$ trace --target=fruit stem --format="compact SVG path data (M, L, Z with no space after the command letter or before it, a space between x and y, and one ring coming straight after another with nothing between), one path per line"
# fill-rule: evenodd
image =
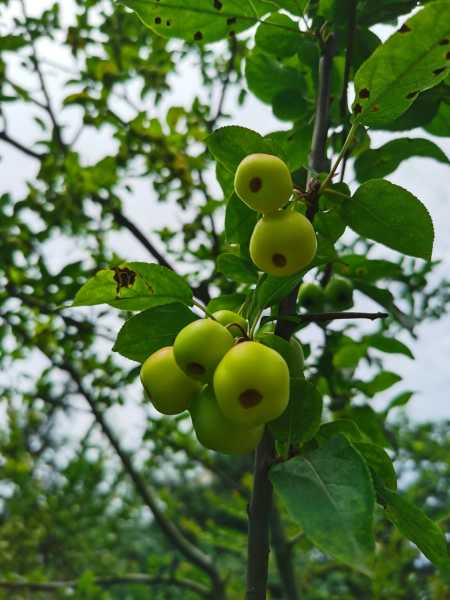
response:
M202 303L194 298L192 301L192 305L196 307L200 310L209 318L215 321L217 321L217 320L208 310Z
M254 339L254 338L256 331L258 325L263 312L264 311L260 310L255 318L253 323L249 331L249 337L250 339Z
M334 176L345 155L355 136L358 125L357 123L353 123L342 148L325 180L321 184L318 194L322 194L329 184L331 183Z

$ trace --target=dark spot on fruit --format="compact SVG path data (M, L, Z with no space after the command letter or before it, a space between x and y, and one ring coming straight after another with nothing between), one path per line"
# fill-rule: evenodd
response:
M118 296L121 288L129 288L133 286L135 282L136 278L136 273L127 268L121 268L117 267L113 269L114 271L114 279L117 283L116 292ZM153 291L151 288L151 294Z
M407 94L406 98L409 99L415 98L419 93L419 91L414 91L412 92L408 94Z
M169 20L166 21L166 26L169 27L171 26L171 21Z
M239 397L239 401L242 406L247 409L251 408L257 405L262 401L263 397L261 393L254 389L250 389L241 393Z
M214 8L218 10L221 10L223 7L223 3L218 0L214 0Z
M158 25L161 24L161 17L155 17L154 21L156 25L157 23Z
M442 45L448 45L450 42L450 40L447 38L443 38L445 39L440 40L439 44Z
M402 27L397 31L400 33L406 33L411 31L411 29L406 23L402 25Z
M203 35L202 32L198 31L194 34L194 40L198 40L196 41L203 39Z
M438 75L442 73L446 70L446 67L442 67L442 68L435 69L433 72L433 74L437 76Z
M277 253L272 256L272 263L277 267L282 267L286 266L287 262L287 260L285 256Z
M187 366L187 370L188 374L193 376L195 377L199 377L204 375L206 371L204 367L201 364L192 362L194 363L189 363Z
M355 114L358 114L362 112L362 106L358 103L354 105L354 109L353 109Z
M249 185L250 190L255 193L261 190L262 186L262 179L259 177L255 177L250 180Z
M446 55L446 59L449 60L450 60L450 53L449 51Z
M236 17L231 17L227 19L227 25L231 25L236 23L237 20Z
M369 98L370 94L370 93L369 89L365 88L363 88L359 93L359 97L364 99Z

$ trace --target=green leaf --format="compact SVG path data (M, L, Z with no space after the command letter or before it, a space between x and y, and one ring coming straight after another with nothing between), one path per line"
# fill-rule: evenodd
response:
M413 331L415 323L414 319L401 311L394 302L394 298L391 292L388 290L374 286L361 280L353 280L354 286L360 291L382 306L404 327L410 331Z
M360 431L372 442L383 447L389 447L390 445L385 435L381 417L368 405L361 406L353 406L348 412L348 416L354 421L355 421Z
M303 166L307 166L311 146L312 134L312 125L307 123L306 125L302 123L291 130L274 132L267 135L265 139L269 139L278 145L286 156L286 161L291 171L293 171Z
M296 286L300 284L303 278L303 273L299 273L285 278L276 277L269 275L263 276L260 281L256 290L256 297L258 308L262 309L276 304L288 295Z
M437 113L431 121L425 126L425 130L433 135L443 137L450 137L450 104L441 103L439 109Z
M277 6L290 12L291 14L301 16L303 15L306 9L309 4L310 0L269 0L273 4ZM263 2L267 0L262 0Z
M212 42L231 36L254 25L262 15L270 10L270 6L251 0L152 0L121 0L122 4L135 11L144 24L156 33L165 37L174 37L181 38L187 41Z
M0 51L15 51L27 45L28 43L27 38L22 35L2 35L0 38Z
M371 179L378 178L382 178L396 170L402 161L406 160L412 157L423 157L432 158L444 164L450 164L446 154L435 144L429 140L422 138L400 138L389 142L377 149L370 149L361 154L355 161L354 166L357 179L361 182Z
M268 104L272 103L277 94L286 90L302 90L305 85L304 78L299 70L291 66L286 66L272 56L263 52L258 51L254 51L246 58L246 69L245 71L247 83L249 88L257 98Z
M386 414L390 412L393 408L405 406L413 396L414 392L410 391L406 391L399 394L392 399L385 410Z
M334 355L332 361L334 366L338 369L345 369L343 368L355 369L361 359L365 357L367 353L367 345L361 342L350 342L344 344Z
M397 490L397 479L394 467L390 458L384 449L372 443L361 442L353 442L354 447L360 452L371 470L372 469L378 478L389 488L393 490Z
M225 235L228 243L237 243L241 245L241 248L248 248L249 241L257 221L257 213L241 201L234 192L229 199L226 207L225 220Z
M366 438L355 422L349 419L335 419L337 420L322 424L316 436L317 441L322 444L338 434L344 435L351 441L366 441Z
M319 429L321 419L323 403L322 398L315 386L301 378L291 378L290 391L290 397L288 406L283 414L268 425L271 432L277 441L284 442L291 444L303 444L312 439Z
M383 352L390 353L395 353L402 354L409 357L413 359L414 356L410 349L404 344L395 338L387 337L380 334L376 334L364 337L364 341L371 346Z
M224 253L219 256L217 260L216 267L218 271L224 274L227 278L239 283L248 283L250 284L258 282L258 273L252 262L243 258L230 253Z
M230 294L219 296L213 299L208 303L207 308L210 313L220 310L225 310L238 311L245 301L247 297L246 294L236 293L234 294Z
M172 345L176 336L181 329L198 318L195 314L184 305L175 303L149 309L134 316L125 322L119 333L113 350L132 360L143 362L149 355L163 347Z
M209 150L216 160L222 164L229 171L234 173L242 160L247 156L254 153L265 153L277 155L282 158L271 140L266 139L253 130L237 126L227 126L218 129L211 134L206 140L206 144Z
M277 12L272 14L258 26L255 36L255 43L258 48L270 54L273 54L278 57L288 57L294 55L299 49L301 39L303 35L300 31L297 24L286 15ZM276 25L276 27L267 27L267 22Z
M264 332L262 334L258 334L257 338L259 342L277 351L284 359L289 367L290 375L292 378L300 376L298 369L298 356L295 350L291 344L283 338L272 333Z
M133 311L146 309L155 306L177 302L192 304L192 291L186 281L171 270L156 264L152 264L141 262L131 262L123 264L119 267L100 271L81 288L76 295L73 306L89 306L101 304L108 304L116 308Z
M450 563L446 540L444 533L435 522L430 519L423 511L401 495L385 488L378 491L385 505L385 513L388 519L400 530L403 535L415 544L426 557L446 574L450 573Z
M402 378L397 374L392 372L386 371L382 371L376 375L373 379L367 382L357 382L355 386L366 394L367 396L372 397L381 392L384 391L399 382Z
M355 87L356 95L353 107L354 121L368 126L372 126L390 122L405 112L414 101L419 93L436 85L447 76L450 63L447 57L448 47L444 42L450 35L450 3L446 0L432 2L411 18L364 62L355 76Z
M431 259L434 237L434 232L432 220L425 206L412 194L403 188L381 179L373 179L361 185L350 200L343 202L341 211L344 221L359 235L381 243L401 253L427 260Z
M284 501L292 518L302 527L307 537L325 553L367 574L370 574L374 547L373 530L374 492L369 470L361 456L342 435L337 435L326 442L323 446L271 468L270 477L276 491Z

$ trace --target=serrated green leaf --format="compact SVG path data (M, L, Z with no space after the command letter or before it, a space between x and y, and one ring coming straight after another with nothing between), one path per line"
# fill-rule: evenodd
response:
M275 489L286 505L291 516L303 529L307 537L326 554L367 574L370 573L374 548L373 529L373 516L375 503L373 486L368 468L360 455L342 435L336 435L319 448L308 452L303 455L272 467L270 471L270 477Z
M369 179L382 178L396 170L402 161L406 160L412 157L423 157L432 158L444 164L450 164L446 154L434 143L429 140L422 138L399 138L391 141L376 149L368 149L357 158L354 164L356 176L359 181L363 182Z
M312 134L313 129L311 124L296 126L293 130L272 132L266 136L280 147L286 156L286 161L291 171L307 165L311 146Z
M381 416L373 410L371 406L367 405L360 406L353 406L348 411L348 416L355 422L362 433L366 436L368 440L381 447L389 447L390 444L385 435Z
M256 269L252 262L246 259L230 253L224 253L218 257L216 265L217 270L222 273L228 278L239 283L248 283L250 284L258 282L258 274Z
M367 438L359 428L355 422L349 419L336 419L336 420L322 424L316 436L317 441L321 444L339 434L345 435L350 441L366 441Z
M260 17L270 11L270 5L252 0L141 0L121 0L122 4L135 11L144 24L158 34L164 37L174 37L193 42L213 42L230 36L247 29L257 23Z
M395 373L387 371L382 371L376 375L373 379L367 382L356 382L355 386L366 394L367 396L372 397L379 393L388 389L400 381L402 380L401 376Z
M357 442L353 442L354 447L360 452L370 469L372 469L378 478L382 481L384 485L390 489L395 490L397 489L397 479L394 467L390 458L384 449L374 444L355 441Z
M392 121L408 109L420 92L436 85L446 78L450 64L447 54L448 48L444 40L448 40L450 33L450 3L446 0L432 2L411 18L364 62L355 76L355 87L356 95L353 107L354 121L369 126L375 126Z
M403 496L386 488L378 491L385 505L385 513L387 517L401 532L404 536L413 542L426 557L446 574L450 574L450 561L448 552L446 539L444 533L435 522L430 519L420 508L411 503Z
M312 439L319 429L320 425L323 404L322 397L317 390L314 385L299 377L291 379L289 404L284 413L277 419L269 423L269 429L277 441L292 444L303 444Z
M427 260L431 260L434 238L434 230L431 218L425 206L412 194L403 188L381 179L374 179L362 184L357 190L351 200L343 201L341 211L343 219L357 234L383 244L401 253Z
M166 346L172 345L176 336L181 329L198 318L195 314L184 305L175 303L148 309L125 322L119 333L113 350L134 361L142 362L154 352Z
M80 289L76 295L73 306L89 306L101 304L106 304L122 310L140 310L174 302L192 303L192 291L186 281L171 270L156 264L152 264L141 262L131 262L123 264L117 268L101 270Z

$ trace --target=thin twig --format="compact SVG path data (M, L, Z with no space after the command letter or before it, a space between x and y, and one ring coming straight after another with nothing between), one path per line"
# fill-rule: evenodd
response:
M10 137L5 131L0 131L0 139L14 147L19 150L23 153L29 156L38 160L42 160L44 155L37 152L27 147L20 142Z

